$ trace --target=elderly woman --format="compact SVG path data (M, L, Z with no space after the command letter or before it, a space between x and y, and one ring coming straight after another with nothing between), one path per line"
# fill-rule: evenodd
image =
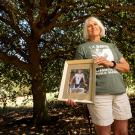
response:
M79 45L79 46L76 53L76 59L94 59L95 64L99 65L98 66L96 70L96 91L95 100L94 104L88 104L88 108L92 119L93 124L94 123L97 135L111 135L111 126L113 123L113 131L114 135L128 135L128 120L132 117L130 105L126 92L126 90L121 73L125 73L129 71L129 65L121 53L115 45L111 43L108 43L101 41L101 36L102 38L105 34L105 29L103 25L100 20L94 17L91 17L87 18L84 24L84 37L86 41L86 43ZM71 100L67 100L67 104L73 105L77 104Z

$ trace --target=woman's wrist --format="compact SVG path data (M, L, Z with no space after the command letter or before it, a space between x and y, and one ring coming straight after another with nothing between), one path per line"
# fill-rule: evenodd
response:
M115 68L116 66L116 62L115 61L111 61L111 65L110 68Z

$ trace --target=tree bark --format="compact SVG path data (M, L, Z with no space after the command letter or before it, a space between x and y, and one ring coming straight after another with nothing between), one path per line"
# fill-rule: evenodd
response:
M48 109L47 105L46 92L43 86L42 79L42 74L41 69L39 69L35 72L33 72L32 77L32 85L33 101L33 117L34 123L37 123L35 124L40 125L44 123L44 122L48 120Z

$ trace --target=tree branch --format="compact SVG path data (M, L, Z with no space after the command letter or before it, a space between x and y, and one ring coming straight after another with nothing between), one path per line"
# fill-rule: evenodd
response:
M6 54L2 53L0 53L0 61L6 62L10 64L12 64L16 66L20 69L24 69L29 72L31 72L30 68L30 64L20 61L17 57L13 56L7 56Z
M3 18L0 16L0 20L7 25L8 23L9 27L10 25L12 29L26 41L27 41L27 38L25 34L19 29L18 25L14 25L14 23L8 20Z
M23 0L26 10L25 15L28 16L29 20L30 21L28 21L31 26L32 26L33 22L34 18L33 20L33 13L35 2L35 0L30 0L32 1L28 0ZM26 17L25 16L25 18L26 18Z
M49 61L50 62L57 58L64 58L62 59L66 58L72 54L68 54L71 53L71 50L67 50L65 51L56 51L52 53L54 54L50 55L48 55L50 56L46 58L42 58L41 61L41 65L44 67L48 62Z
M40 5L39 12L39 16L42 17L42 15L44 20L45 16L46 14L47 16L47 1L45 0L40 0Z
M9 24L7 25L11 26L12 30L13 28L15 32L19 35L21 35L22 38L26 40L27 39L25 34L21 31L18 25L17 18L18 14L20 17L24 17L24 15L17 11L16 10L16 9L13 4L12 4L8 1L9 2L5 1L8 3L4 3L0 4L1 9L8 15L8 17L6 20L4 17L0 16L0 20L6 24Z

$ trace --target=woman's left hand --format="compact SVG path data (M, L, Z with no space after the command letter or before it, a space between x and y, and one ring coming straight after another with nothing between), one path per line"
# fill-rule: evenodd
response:
M100 66L101 65L105 67L109 67L113 66L113 63L112 62L107 60L103 57L96 56L98 57L94 57L94 63Z

